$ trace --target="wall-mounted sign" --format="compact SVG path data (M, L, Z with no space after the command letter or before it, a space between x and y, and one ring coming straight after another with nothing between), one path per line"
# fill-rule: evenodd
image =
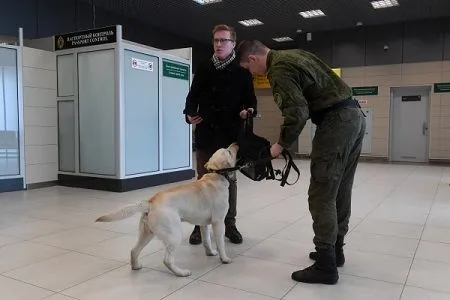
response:
M416 101L420 102L421 100L421 96L419 95L412 95L410 96L402 96L402 102L416 102Z
M116 43L116 26L107 27L94 29L64 34L54 36L54 47L55 51L75 48L91 46L112 43Z
M434 93L449 93L450 91L450 83L435 83L434 86Z
M366 86L362 87L352 87L352 92L354 96L360 96L365 95L363 96L374 95L378 95L378 86Z
M253 84L255 89L266 89L270 88L270 83L266 75L253 75Z
M163 76L168 77L185 80L189 80L189 66L177 63L167 61L163 61Z
M141 70L152 72L153 70L153 62L145 60L138 59L136 58L132 58L131 61L132 68L136 69Z

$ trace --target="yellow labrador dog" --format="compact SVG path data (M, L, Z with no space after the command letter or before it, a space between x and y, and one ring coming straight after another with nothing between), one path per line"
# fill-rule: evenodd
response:
M219 255L222 263L230 263L231 259L226 254L224 242L224 235L225 231L224 220L229 207L228 198L228 192L229 182L225 176L213 171L222 169L235 167L238 148L237 144L232 144L227 148L218 149L204 166L212 172L206 174L199 180L178 186L159 192L147 200L125 206L114 212L98 218L95 222L109 222L123 219L129 217L135 213L142 213L139 226L139 238L137 243L131 251L131 268L136 271L142 267L138 262L138 257L143 248L156 236L164 243L166 252L163 261L167 268L178 276L191 276L191 271L179 268L175 263L173 254L176 248L181 243L182 235L182 221L201 226L201 235L206 255L211 256ZM218 252L212 249L210 235L210 230L208 225L212 225L213 232Z

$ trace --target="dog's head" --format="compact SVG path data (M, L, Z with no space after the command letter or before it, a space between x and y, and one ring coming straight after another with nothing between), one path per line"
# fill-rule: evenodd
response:
M221 148L216 151L211 157L205 165L206 170L218 170L222 169L231 168L235 166L237 157L237 153L239 148L237 144L236 143L232 143L228 148Z

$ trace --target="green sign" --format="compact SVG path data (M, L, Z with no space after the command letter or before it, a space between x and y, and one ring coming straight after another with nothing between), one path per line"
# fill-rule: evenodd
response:
M450 93L450 83L435 83L434 86L434 93Z
M374 95L378 95L378 86L367 86L363 87L352 87L352 92L354 96L359 96Z
M189 80L189 66L176 63L167 61L163 61L163 76L168 77L177 78L175 79Z

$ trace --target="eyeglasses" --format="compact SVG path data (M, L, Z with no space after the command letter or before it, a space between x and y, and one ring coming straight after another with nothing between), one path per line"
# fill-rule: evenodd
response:
M220 42L222 44L226 42L232 42L235 40L231 39L220 38L218 39L213 39L213 43L216 44Z

